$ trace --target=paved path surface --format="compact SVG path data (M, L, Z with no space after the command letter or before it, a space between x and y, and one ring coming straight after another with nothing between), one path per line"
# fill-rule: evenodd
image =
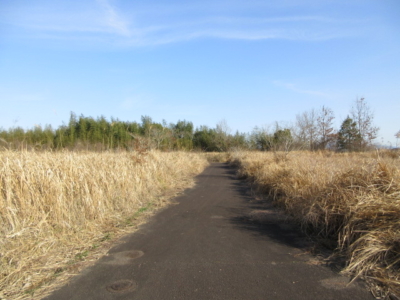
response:
M109 255L102 258L96 264L77 276L67 285L46 298L57 300L146 299L227 299L269 299L273 300L286 299L344 299L359 300L374 299L364 286L359 283L347 285L348 279L340 276L327 267L315 263L316 259L306 253L307 244L302 236L282 220L282 216L274 210L252 199L244 182L236 179L233 170L224 164L213 164L197 177L197 185L176 199L179 204L171 206L157 214L152 220L135 233L124 238L124 243L120 244L109 251Z

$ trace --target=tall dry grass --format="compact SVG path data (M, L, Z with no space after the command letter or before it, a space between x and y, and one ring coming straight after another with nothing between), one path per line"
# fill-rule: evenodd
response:
M283 153L237 152L231 154L230 162L239 167L239 176L250 178L261 192L265 193L279 206L283 208L299 222L305 231L318 236L322 242L335 248L337 252L346 257L347 265L344 271L356 277L360 276L368 280L376 287L375 294L386 298L391 293L400 295L400 164L399 153L389 152L355 153L338 154L330 152L292 152L287 155Z
M188 186L193 182L192 177L202 171L208 163L203 155L180 152L163 153L159 152L137 153L76 153L68 152L44 153L1 151L0 157L0 299L29 299L34 292L34 298L39 298L38 289L59 274L65 271L70 272L69 266L85 256L113 233L124 231L132 218L152 205L158 207L168 194Z

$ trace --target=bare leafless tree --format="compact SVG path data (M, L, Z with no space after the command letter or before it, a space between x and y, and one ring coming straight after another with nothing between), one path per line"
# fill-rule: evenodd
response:
M365 98L357 98L351 110L352 118L357 124L358 129L361 136L360 145L360 149L364 150L370 146L371 146L373 140L376 139L379 128L374 126L373 123L374 115L367 103L366 104Z
M326 149L327 146L332 143L335 138L335 134L333 125L334 115L333 110L324 106L323 106L319 112L318 111L317 122L317 128L318 144L318 148L321 149Z
M296 120L295 124L296 130L296 137L299 142L303 144L306 149L314 150L316 146L317 136L317 113L313 108L312 110L303 112L303 113L296 116Z
M396 143L396 147L399 147L400 131L400 129L395 135L396 139L397 139Z
M224 119L217 123L215 131L216 135L215 136L215 143L219 150L220 151L227 151L229 147L229 143L228 141L231 130L227 123L225 119Z
M152 126L150 129L149 135L152 142L152 146L156 148L154 149L161 149L162 144L165 139L166 139L168 131L166 128L159 126Z

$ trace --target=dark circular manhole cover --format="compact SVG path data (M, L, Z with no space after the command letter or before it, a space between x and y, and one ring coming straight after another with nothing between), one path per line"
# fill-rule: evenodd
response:
M131 291L135 289L137 285L136 284L134 281L128 280L119 280L106 287L107 291L114 293L121 293Z

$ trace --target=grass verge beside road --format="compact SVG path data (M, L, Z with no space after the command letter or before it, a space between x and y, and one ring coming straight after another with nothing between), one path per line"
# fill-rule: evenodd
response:
M179 191L192 185L194 176L202 171L209 164L204 155L185 152L126 152L114 153L72 152L24 152L0 151L0 221L1 225L0 248L0 299L37 299L44 295L47 286L57 277L67 278L76 273L84 259L94 260L106 251L102 247L123 234L134 231L142 216L165 204Z
M370 283L376 296L384 298L392 294L400 296L400 161L398 152L377 152L361 153L303 152L299 151L287 153L271 152L243 152L239 151L230 153L230 162L238 167L239 176L250 179L261 193L265 194L300 223L304 231L318 237L322 243L336 250L336 254L345 256L347 265L343 271L355 277L360 276Z

